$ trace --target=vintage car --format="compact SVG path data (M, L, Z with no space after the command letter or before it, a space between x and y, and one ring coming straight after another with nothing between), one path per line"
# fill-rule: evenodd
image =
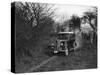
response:
M66 56L67 54L68 56L69 52L73 52L76 45L77 45L75 41L75 33L73 32L60 32L57 34L57 38L54 43L51 43L50 47L49 45L49 50L55 54L59 53L60 52L65 52Z

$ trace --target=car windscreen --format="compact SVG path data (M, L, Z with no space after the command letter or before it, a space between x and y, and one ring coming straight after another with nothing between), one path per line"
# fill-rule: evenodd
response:
M70 39L75 37L75 35L73 34L58 34L57 38L60 39L66 39L70 38Z
M68 39L68 34L58 34L57 38L60 39Z

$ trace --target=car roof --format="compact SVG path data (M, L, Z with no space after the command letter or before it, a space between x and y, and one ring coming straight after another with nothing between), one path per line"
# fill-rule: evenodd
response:
M74 32L60 32L57 34L74 34Z

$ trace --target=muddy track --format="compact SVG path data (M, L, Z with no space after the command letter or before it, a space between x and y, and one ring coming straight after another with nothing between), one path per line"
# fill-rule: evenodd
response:
M53 60L57 58L57 56L53 56L48 59L42 62L38 65L35 67L33 67L26 72L31 72L38 69L48 63L48 62Z

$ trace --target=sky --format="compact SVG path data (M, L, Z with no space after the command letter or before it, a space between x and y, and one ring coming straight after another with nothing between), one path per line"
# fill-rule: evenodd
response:
M82 17L83 13L87 11L93 11L94 9L94 7L90 6L86 6L72 5L67 5L57 4L59 5L55 5L56 10L55 13L56 17L54 17L55 21L60 22L62 22L66 19L70 19L70 17L74 14L80 17Z

